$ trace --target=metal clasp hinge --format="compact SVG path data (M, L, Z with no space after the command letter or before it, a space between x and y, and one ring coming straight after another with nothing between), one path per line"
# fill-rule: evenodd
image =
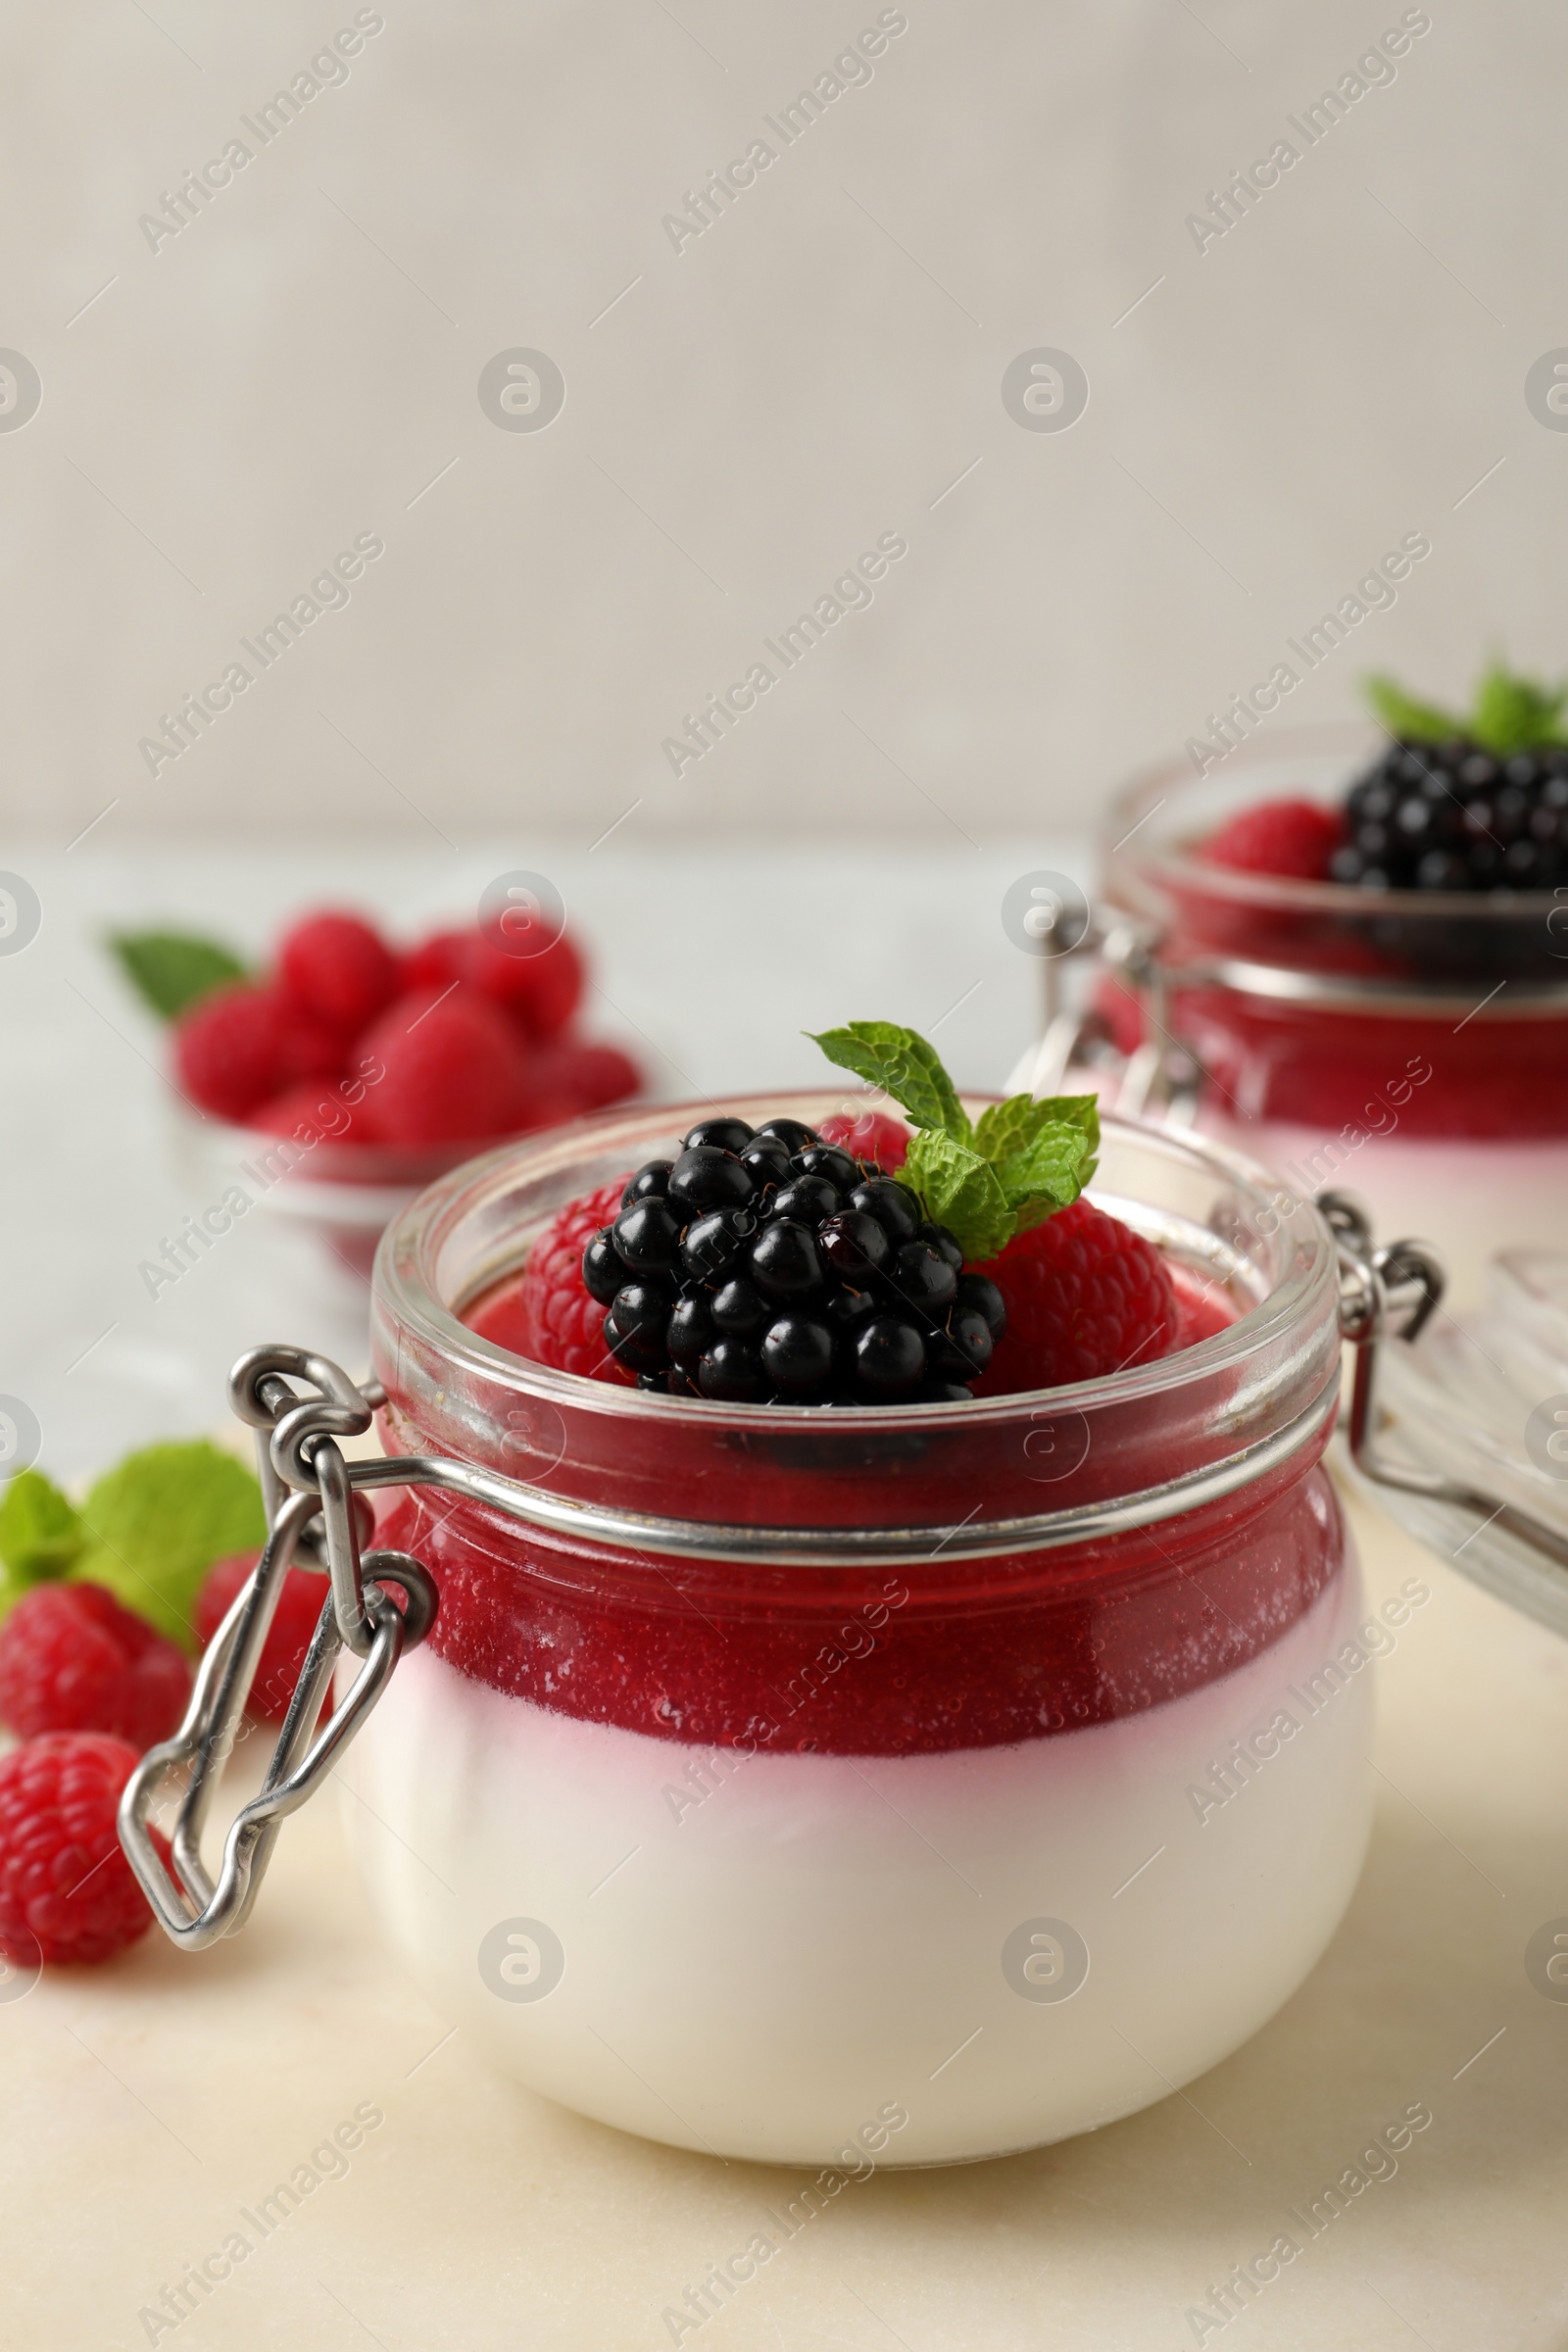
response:
M262 1556L202 1659L187 1714L174 1737L148 1751L127 1783L120 1807L121 1843L162 1928L181 1947L197 1951L237 1931L247 1920L283 1821L315 1792L373 1709L405 1650L422 1641L436 1618L437 1591L424 1566L404 1552L360 1549L374 1518L336 1441L366 1434L384 1394L373 1385L361 1392L337 1365L305 1349L276 1346L250 1350L230 1376L230 1400L238 1416L255 1429L269 1533ZM225 1766L239 1736L251 1687L288 1568L302 1550L330 1575L328 1591L260 1792L230 1823L216 1882L200 1856L201 1837ZM323 1727L318 1721L339 1652L346 1648L364 1661L347 1694ZM168 1864L152 1823L153 1810L182 1782ZM290 1382L303 1382L315 1394L299 1396Z
M1008 1079L1008 1092L1026 1092L1039 1100L1062 1091L1074 1073L1099 1074L1105 1083L1103 1100L1122 1116L1143 1118L1157 1116L1183 1128L1194 1123L1205 1073L1197 1054L1171 1027L1171 976L1160 956L1163 936L1157 926L1110 911L1103 913L1084 906L1081 928L1074 924L1061 945L1042 947L1043 1028L1040 1040L1020 1060ZM1060 968L1070 956L1097 955L1103 968L1124 983L1140 1004L1144 1040L1128 1054L1118 1049L1105 1016L1090 1004L1073 1010L1065 1004Z

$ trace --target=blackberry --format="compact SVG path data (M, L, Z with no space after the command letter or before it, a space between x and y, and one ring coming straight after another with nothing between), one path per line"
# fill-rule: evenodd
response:
M748 1338L758 1334L770 1319L772 1310L767 1299L753 1282L742 1276L724 1282L707 1300L707 1308L713 1324L725 1335Z
M861 1385L877 1396L905 1396L918 1384L927 1367L927 1349L922 1333L912 1320L892 1314L876 1314L858 1328L853 1339L853 1362Z
M797 1220L814 1226L837 1214L841 1196L831 1183L816 1174L803 1174L793 1177L775 1192L768 1205L768 1214L774 1218Z
M632 1371L663 1369L669 1360L665 1341L665 1330L674 1301L671 1293L660 1282L634 1277L617 1292L607 1312L604 1327L606 1345L616 1357Z
M1004 1335L1006 1323L1006 1308L1001 1291L988 1277L973 1272L959 1274L956 1303L958 1311L972 1309L980 1313L994 1343Z
M685 1139L685 1149L690 1150L705 1147L714 1147L728 1153L739 1154L753 1140L753 1132L745 1122L737 1119L720 1117L699 1123Z
M964 1260L962 1249L956 1236L945 1226L927 1222L920 1227L918 1239L938 1251L956 1273L961 1274Z
M743 1259L747 1247L755 1233L757 1221L748 1208L713 1211L695 1219L685 1227L680 1246L683 1264L690 1278L706 1280L718 1279Z
M722 1331L731 1328L720 1323L712 1311L712 1303L701 1290L695 1290L678 1299L664 1326L665 1347L672 1361L685 1371L694 1373L701 1358L714 1344Z
M789 1182L792 1173L789 1151L783 1143L772 1137L759 1137L738 1156L758 1187L781 1186Z
M852 1210L844 1213L829 1213L817 1228L817 1247L833 1271L846 1281L866 1281L889 1264L894 1248L884 1225L867 1212Z
M851 1190L860 1182L862 1172L858 1162L837 1147L817 1145L804 1149L797 1155L799 1166L805 1175L826 1183L841 1193Z
M668 1202L689 1213L739 1205L752 1199L753 1180L734 1153L716 1145L699 1145L685 1149L670 1169L666 1191Z
M813 1130L800 1122L784 1118L767 1121L756 1131L757 1140L777 1140L790 1154L818 1144L820 1140Z
M987 1278L963 1269L962 1250L951 1231L926 1219L919 1197L870 1159L855 1157L796 1120L774 1119L754 1132L743 1120L714 1117L693 1128L675 1158L650 1161L627 1181L615 1220L596 1235L583 1256L583 1279L592 1296L607 1305L604 1343L648 1392L735 1403L872 1404L966 1399L1006 1325L1002 1296Z
M899 1298L927 1319L941 1319L956 1301L958 1275L948 1260L938 1250L918 1240L903 1245L897 1251L888 1279Z
M770 1384L758 1348L734 1337L719 1337L700 1360L696 1377L697 1393L716 1401L760 1402L768 1400Z
M766 1225L751 1249L747 1261L753 1279L767 1296L783 1302L800 1302L823 1294L829 1278L818 1251L812 1227L789 1218L775 1218Z
M906 1186L881 1175L879 1171L849 1193L845 1204L849 1209L868 1214L882 1225L895 1245L915 1239L923 1221L918 1200Z
M606 1306L610 1305L625 1279L626 1268L616 1251L610 1232L607 1228L596 1236L585 1252L582 1267L584 1285L593 1298Z
M623 1208L611 1229L613 1250L627 1267L639 1274L667 1274L674 1268L681 1244L682 1224L668 1200L655 1197L635 1200L629 1208Z
M801 1313L780 1315L770 1324L760 1344L761 1363L778 1389L805 1395L823 1387L831 1376L834 1360L834 1334L821 1317Z
M623 1189L621 1207L630 1207L636 1201L647 1199L662 1197L666 1191L672 1163L664 1160L657 1160L648 1163L636 1172Z
M1441 743L1396 739L1351 786L1345 803L1348 839L1333 856L1329 872L1334 882L1375 891L1476 892L1545 891L1568 879L1568 746L1548 744L1499 759L1465 736Z
M958 1308L949 1318L946 1328L937 1334L929 1349L929 1367L941 1377L963 1382L976 1378L990 1358L992 1343L989 1327L984 1317L974 1308Z

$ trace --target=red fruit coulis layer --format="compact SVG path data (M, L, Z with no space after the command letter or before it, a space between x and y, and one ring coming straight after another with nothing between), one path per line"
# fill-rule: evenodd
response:
M572 1718L696 1744L887 1756L996 1746L1120 1719L1218 1680L1282 1638L1343 1566L1346 1542L1336 1499L1320 1467L1302 1476L1299 1456L1290 1469L1238 1497L1091 1545L947 1569L756 1571L748 1591L743 1571L574 1545L466 1506L440 1516L416 1494L400 1497L383 1520L377 1540L411 1551L429 1566L442 1595L431 1647L469 1678Z
M1192 1042L1209 1073L1217 1108L1239 1107L1245 1117L1312 1126L1330 1137L1347 1125L1414 1138L1509 1142L1545 1141L1568 1137L1568 1019L1497 1018L1456 1024L1450 1017L1383 1017L1269 1003L1219 989L1178 991L1173 1018L1179 1034ZM1125 1051L1142 1042L1142 1012L1134 1000L1113 982L1104 982L1096 998ZM1486 996L1486 983L1476 983L1477 1003Z
M1283 1637L1344 1565L1346 1535L1315 1445L1235 1496L1094 1544L991 1561L919 1560L906 1568L781 1569L660 1558L564 1540L471 1506L402 1492L384 1505L378 1538L426 1561L442 1594L430 1646L469 1678L571 1718L685 1742L882 1757L986 1747L1057 1734L1133 1714L1223 1677ZM1233 1321L1236 1307L1183 1268L1173 1266L1186 1347ZM757 1488L757 1518L790 1525L790 1475L784 1446ZM643 1492L639 1506L678 1519L691 1507L691 1487L672 1444L663 1492ZM919 1517L918 1464L889 1487L888 1522ZM820 1508L821 1482L802 1479L795 1522ZM399 1425L384 1433L396 1452L417 1442L417 1432ZM476 1329L495 1324L482 1299L466 1315Z

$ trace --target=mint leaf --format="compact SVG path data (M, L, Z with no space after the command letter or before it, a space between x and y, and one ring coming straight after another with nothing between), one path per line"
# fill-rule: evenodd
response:
M79 1553L85 1539L77 1514L67 1497L43 1472L28 1468L11 1479L0 1501L0 1618L31 1585L62 1576Z
M1080 1190L1093 1172L1099 1142L1098 1098L1089 1094L1037 1100L1027 1095L1013 1096L984 1110L974 1130L974 1148L1004 1171L1028 1154L1047 1130L1070 1126L1080 1136L1083 1164L1079 1176ZM1009 1179L1003 1173L1004 1190Z
M267 1534L259 1482L244 1464L207 1441L157 1444L132 1454L95 1483L80 1511L88 1544L70 1569L71 1580L101 1583L173 1641L193 1651L196 1593L207 1568L220 1557L260 1548Z
M977 1152L948 1134L925 1128L914 1135L901 1179L921 1193L929 1218L951 1229L969 1263L996 1257L1015 1232L1015 1223L993 1165Z
M1028 1094L1019 1094L984 1109L973 1130L974 1149L987 1158L998 1163L1024 1147L1051 1117L1049 1104L1037 1103Z
M1038 1101L1023 1093L988 1107L972 1128L939 1056L926 1040L901 1024L860 1021L811 1036L828 1057L898 1101L917 1126L902 1175L922 1197L929 1217L953 1231L969 1262L993 1259L1016 1236L1077 1200L1094 1172L1099 1143L1098 1102L1092 1094Z
M1438 743L1465 734L1466 728L1458 717L1411 698L1392 678L1376 674L1364 680L1364 693L1376 716L1392 736L1402 740Z
M830 1061L855 1073L896 1100L920 1128L939 1131L966 1143L972 1131L951 1080L934 1049L913 1031L889 1021L860 1021L819 1034L808 1033Z
M1058 1121L1043 1127L1027 1146L996 1166L1000 1184L1008 1206L1017 1209L1038 1199L1047 1202L1046 1213L1070 1205L1080 1196L1094 1163L1083 1129L1074 1122Z
M113 934L108 945L143 1001L163 1019L172 1020L221 984L246 976L246 968L226 947L204 938L168 931Z
M1068 1121L1077 1125L1085 1137L1089 1151L1097 1155L1100 1142L1099 1099L1093 1093L1041 1099L1035 1106L1049 1113L1054 1121Z
M1077 1199L1094 1173L1099 1141L1098 1101L1093 1095L1035 1100L1027 1096L1012 1097L983 1112L975 1131L975 1147L994 1164L1006 1205L1013 1216L1013 1234L1026 1232Z
M63 1492L42 1472L30 1467L9 1481L0 1503L0 1560L11 1574L28 1583L61 1576L80 1549L85 1539L76 1512Z
M1480 746L1499 759L1563 741L1560 719L1568 687L1549 690L1529 679L1511 674L1500 664L1494 664L1484 675L1477 689L1467 731Z

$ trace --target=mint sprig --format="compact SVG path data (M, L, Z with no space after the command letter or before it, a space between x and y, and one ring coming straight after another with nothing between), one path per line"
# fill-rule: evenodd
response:
M219 986L246 976L246 966L222 944L201 937L171 931L112 934L108 945L138 994L159 1017L172 1021Z
M1374 713L1390 734L1402 741L1436 744L1456 738L1470 742L1498 759L1568 742L1561 720L1568 701L1568 684L1552 688L1511 671L1495 662L1481 676L1468 712L1452 712L1410 697L1395 680L1379 674L1365 680L1365 692Z
M127 1607L149 1619L169 1640L193 1650L196 1596L206 1571L216 1559L260 1548L266 1540L266 1517L258 1480L245 1464L207 1440L154 1444L131 1454L94 1483L80 1509L87 1544L68 1570L68 1581L91 1581L106 1586Z
M999 1254L1019 1229L994 1165L981 1152L938 1130L919 1130L912 1138L902 1177L920 1194L931 1221L947 1226L959 1241L967 1261L985 1261Z
M204 1439L152 1445L129 1455L96 1482L78 1511L46 1474L32 1468L15 1475L0 1493L0 1618L34 1585L59 1579L99 1583L177 1644L194 1649L195 1597L207 1570L219 1557L261 1548L267 1532L259 1482L245 1464Z
M966 1142L971 1128L952 1082L934 1049L916 1033L896 1023L862 1020L818 1035L808 1034L831 1061L854 1072L900 1102L919 1127L937 1130Z
M1500 758L1564 741L1560 721L1568 686L1549 689L1530 679L1511 675L1500 665L1494 665L1482 678L1474 700L1469 731L1478 743Z
M32 1585L62 1577L79 1554L87 1539L78 1516L65 1494L41 1471L29 1468L12 1477L0 1498L0 1619Z
M1464 725L1459 717L1433 705L1424 704L1406 694L1396 682L1384 675L1373 675L1364 680L1364 692L1374 714L1390 735L1401 741L1439 743L1464 734Z
M1021 1232L1076 1200L1094 1172L1099 1140L1098 1101L1093 1095L1037 1100L1020 1094L983 1111L975 1130L975 1146L995 1166L1007 1206L1023 1220L1014 1229Z
M1093 1095L1037 1100L1023 1093L989 1107L971 1124L935 1049L915 1032L891 1022L854 1022L812 1037L829 1060L852 1071L898 1102L915 1125L903 1178L920 1194L930 1219L951 1229L970 1263L993 1259L1016 1237L1075 1201L1094 1174L1099 1143L1098 1102Z

